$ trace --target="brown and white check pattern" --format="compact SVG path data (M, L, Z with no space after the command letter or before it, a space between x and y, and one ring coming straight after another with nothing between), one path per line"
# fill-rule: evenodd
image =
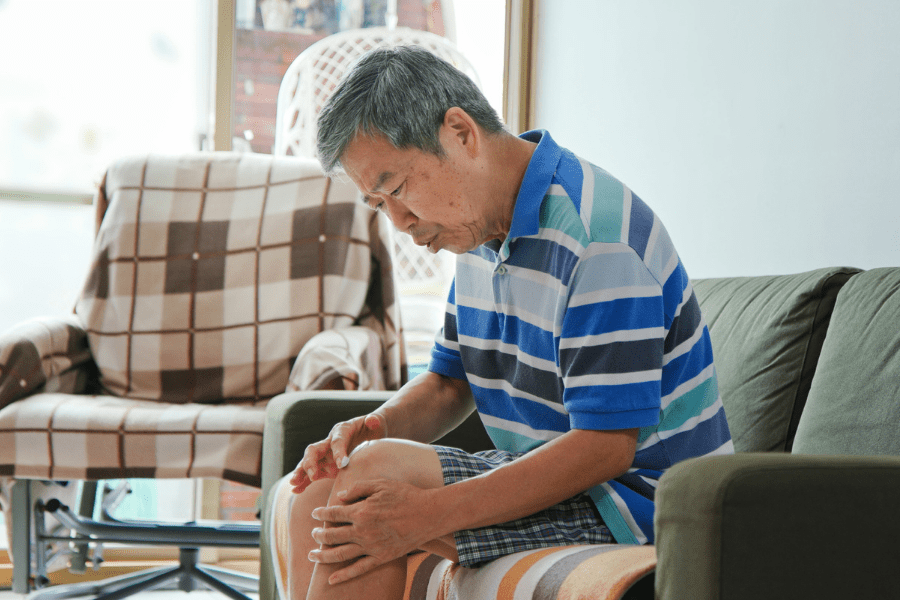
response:
M315 161L293 157L226 153L199 153L192 155L143 157L123 160L110 167L96 201L102 217L88 280L76 306L76 318L58 323L54 334L22 334L0 340L0 408L0 448L0 475L52 479L85 479L135 477L218 477L258 485L265 402L285 390L294 361L308 340L324 330L355 325L371 326L382 338L382 380L387 389L397 389L406 376L405 354L392 276L390 229L383 218L360 204L353 184L326 179ZM97 371L100 396L59 393L83 391L71 376L68 390L58 387L56 374L74 372L78 363Z

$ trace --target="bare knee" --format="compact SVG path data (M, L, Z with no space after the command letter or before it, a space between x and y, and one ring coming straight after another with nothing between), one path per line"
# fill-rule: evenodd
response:
M341 470L338 478L359 480L372 479L388 479L401 481L425 488L431 488L443 485L443 478L439 459L435 450L429 445L410 441L391 438L366 442L355 449L351 454L348 466Z
M288 521L291 531L301 530L309 526L315 526L318 522L311 518L311 511L315 508L326 505L335 483L335 479L322 479L311 483L308 488L298 495L294 495L289 506Z

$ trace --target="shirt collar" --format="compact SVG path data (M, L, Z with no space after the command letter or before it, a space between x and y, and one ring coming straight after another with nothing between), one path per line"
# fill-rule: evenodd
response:
M505 247L511 239L528 235L537 235L539 227L540 208L544 197L551 184L561 158L561 149L553 140L548 132L544 130L533 130L520 135L521 138L538 144L532 156L522 181L516 201L509 233L504 244Z

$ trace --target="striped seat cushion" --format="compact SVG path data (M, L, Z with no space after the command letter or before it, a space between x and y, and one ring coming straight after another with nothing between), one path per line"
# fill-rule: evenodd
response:
M565 599L620 600L630 590L641 591L640 597L653 597L652 577L656 564L655 546L609 544L565 546L522 552L503 557L477 569L464 568L438 556L425 553L412 554L407 560L407 580L404 600L561 600ZM280 479L273 491L268 536L276 584L280 597L287 600L290 535L287 519L294 496L286 478Z
M172 404L101 396L43 393L14 402L0 412L0 445L2 449L3 475L21 478L56 480L139 478L219 478L260 486L260 464L265 407L228 405Z

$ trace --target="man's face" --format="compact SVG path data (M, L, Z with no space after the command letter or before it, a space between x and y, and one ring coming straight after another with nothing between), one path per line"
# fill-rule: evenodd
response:
M447 154L441 157L416 149L397 149L383 136L358 135L346 148L341 160L344 170L363 194L365 202L370 208L383 211L398 230L409 233L417 245L426 246L433 254L442 248L461 255L498 236L489 231L483 194L473 182L476 178L474 162L457 140L442 129L441 140Z

